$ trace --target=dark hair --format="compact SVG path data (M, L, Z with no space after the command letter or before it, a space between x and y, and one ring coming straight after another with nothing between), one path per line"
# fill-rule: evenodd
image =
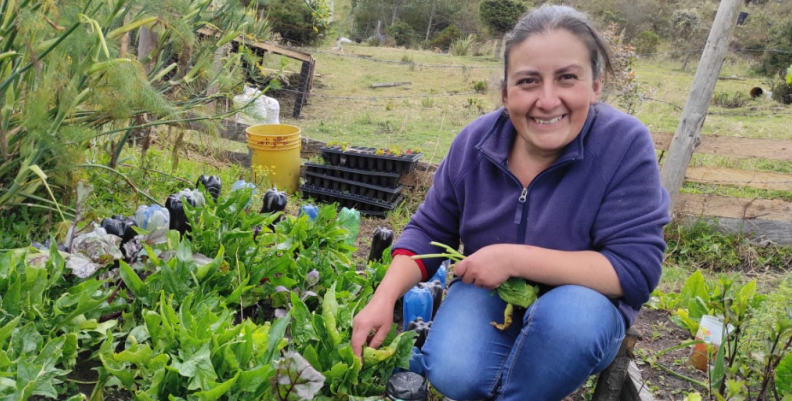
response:
M504 85L507 81L507 75L510 51L516 46L528 39L532 35L549 32L558 29L565 29L579 38L586 46L589 52L594 80L598 79L603 73L614 74L607 43L599 34L594 27L592 22L587 15L567 6L550 5L546 4L522 16L513 29L506 36L504 55Z

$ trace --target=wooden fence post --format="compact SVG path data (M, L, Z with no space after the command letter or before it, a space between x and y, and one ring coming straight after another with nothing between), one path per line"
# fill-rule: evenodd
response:
M732 30L736 22L739 0L721 0L720 4L701 59L698 66L690 93L661 171L661 182L670 195L669 215L672 213L694 150L700 142L700 131L705 119L709 103L722 66Z

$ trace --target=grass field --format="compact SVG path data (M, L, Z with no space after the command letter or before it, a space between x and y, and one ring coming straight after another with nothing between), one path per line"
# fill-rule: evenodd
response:
M379 147L421 148L430 156L436 147L435 163L445 155L452 139L460 129L481 114L500 107L501 62L491 57L458 57L426 51L345 44L343 54L326 47L313 54L317 59L315 85L309 106L303 109L301 119L291 119L292 96L281 96L281 122L301 126L304 136L325 141L332 140ZM695 64L682 72L680 62L661 59L639 59L636 64L637 79L644 99L636 114L653 132L673 132L677 125L695 74ZM788 123L792 118L792 108L763 97L747 101L743 107L731 109L712 107L702 130L703 135L711 134L763 138L791 139ZM719 80L714 92L732 95L738 92L746 94L754 87L768 88L768 79L751 75L745 62L726 62L720 76L734 79ZM389 88L371 89L371 83L406 82L412 85ZM473 86L478 82L486 83L486 92L476 93ZM743 167L765 169L761 162L754 162ZM731 163L727 161L702 159L700 163ZM266 61L271 66L280 65L280 60L273 58ZM286 68L297 72L299 66L291 61Z

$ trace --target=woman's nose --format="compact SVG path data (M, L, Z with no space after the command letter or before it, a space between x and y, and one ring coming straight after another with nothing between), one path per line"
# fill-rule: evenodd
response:
M537 106L543 109L547 109L548 110L553 109L560 104L560 99L558 95L556 86L552 82L548 82L543 85L537 102Z

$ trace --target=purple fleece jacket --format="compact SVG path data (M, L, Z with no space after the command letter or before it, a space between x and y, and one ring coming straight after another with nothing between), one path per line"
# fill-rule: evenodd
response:
M454 140L448 154L435 173L433 185L393 248L424 254L439 252L429 241L437 241L455 248L464 243L464 254L469 255L487 245L503 243L524 244L565 251L596 250L609 259L619 278L625 296L611 300L622 313L629 327L659 281L664 249L663 226L668 223L669 196L661 185L654 146L647 128L635 118L602 103L590 107L589 116L579 136L569 144L553 165L541 173L524 189L517 178L507 169L507 158L516 133L511 121L502 109L479 118L463 129ZM429 278L436 272L442 259L425 259L425 264Z

